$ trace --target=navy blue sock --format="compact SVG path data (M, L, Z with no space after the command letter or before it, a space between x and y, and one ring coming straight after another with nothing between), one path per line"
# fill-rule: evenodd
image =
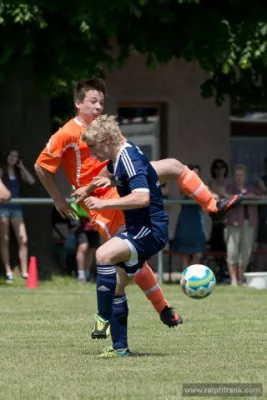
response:
M104 319L111 321L113 299L115 294L116 286L116 270L114 265L97 265L97 295L98 311L98 315Z
M111 329L111 333L113 345L113 349L119 349L128 348L127 333L128 308L126 295L121 296L114 296L112 310Z

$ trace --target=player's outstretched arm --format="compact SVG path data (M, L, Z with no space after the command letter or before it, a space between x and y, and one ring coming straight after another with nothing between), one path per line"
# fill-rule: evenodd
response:
M97 198L93 197L88 197L84 202L86 206L90 209L100 210L103 209L126 210L141 208L145 208L149 206L150 200L150 196L149 192L136 192L132 191L129 195L119 198L115 199L101 200Z

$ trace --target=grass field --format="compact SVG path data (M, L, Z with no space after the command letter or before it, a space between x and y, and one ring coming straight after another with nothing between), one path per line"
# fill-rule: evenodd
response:
M175 330L171 330L160 323L158 316L137 287L132 285L127 289L130 313L129 324L129 342L134 357L119 359L98 360L97 355L110 341L90 341L88 334L91 328L96 304L95 285L79 286L74 280L57 278L53 281L41 284L37 290L30 291L24 288L21 282L12 287L0 286L0 399L24 400L136 399L178 399L182 397L182 383L221 383L240 382L263 383L267 392L267 344L266 291L255 291L247 288L217 287L212 296L202 301L197 301L187 298L176 285L164 285L165 295L182 315L184 319L184 325Z

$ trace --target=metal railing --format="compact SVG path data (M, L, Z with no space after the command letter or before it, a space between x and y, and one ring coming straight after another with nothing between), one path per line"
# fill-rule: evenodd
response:
M47 205L52 204L54 203L52 199L50 198L15 198L8 201L5 201L5 204L22 204ZM197 204L196 201L192 200L182 199L173 199L171 200L164 200L164 205L169 205L188 204ZM241 205L267 205L267 200L244 200ZM74 202L74 200L70 198L66 198L66 202L70 203Z
M51 205L55 202L50 198L16 198L10 200L4 203L6 204L10 203L10 204L33 205ZM162 285L163 279L163 250L157 254L157 266L158 282ZM164 200L164 205L169 205L190 204L198 204L194 200L182 199L175 199L171 200ZM244 200L241 205L267 205L267 200ZM65 200L69 203L72 203L74 199L68 198Z

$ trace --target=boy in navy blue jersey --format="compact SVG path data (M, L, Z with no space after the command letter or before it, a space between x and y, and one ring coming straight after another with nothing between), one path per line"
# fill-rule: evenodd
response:
M95 155L100 161L110 160L107 166L107 171L114 180L120 198L103 200L93 197L88 197L84 202L88 208L97 210L108 209L124 210L127 231L119 233L100 247L96 252L97 270L97 289L98 311L92 337L95 333L98 337L100 332L104 332L111 322L111 331L113 347L103 353L102 357L126 356L130 354L127 341L127 324L128 310L126 296L115 296L116 280L116 269L119 277L119 283L123 288L127 285L129 278L135 275L141 268L144 262L164 248L168 240L168 217L163 208L163 201L159 179L155 171L145 156L138 147L123 137L114 116L102 115L92 122L81 137L91 149L91 154ZM116 319L112 325L112 304L116 303L125 309L121 319ZM181 317L179 323L183 323Z

